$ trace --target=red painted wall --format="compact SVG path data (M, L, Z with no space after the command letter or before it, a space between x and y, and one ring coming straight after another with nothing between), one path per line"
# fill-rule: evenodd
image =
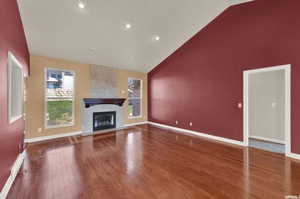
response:
M175 120L179 121L178 127L208 133L213 135L243 141L243 110L237 108L237 103L243 101L243 70L286 64L292 64L292 117L292 152L300 154L300 24L300 0L257 0L253 2L237 5L229 8L187 42L148 74L149 94L149 121L175 126ZM189 121L194 122L192 127L187 126Z
M16 159L18 155L22 150L24 122L22 119L10 125L8 121L7 96L7 54L10 50L23 65L25 73L28 73L29 59L29 54L24 33L23 28L18 9L16 0L1 0L0 13L0 192L10 173L10 169Z

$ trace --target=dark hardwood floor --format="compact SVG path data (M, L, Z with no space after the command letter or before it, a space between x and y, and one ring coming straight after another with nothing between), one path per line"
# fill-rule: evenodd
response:
M221 199L232 198L237 199L246 198L281 199L288 195L295 195L300 194L300 163L282 155L263 151L251 148L245 148L234 146L173 132L148 125L142 125L108 134L83 137L72 137L44 143L29 145L27 155L23 166L8 196L9 199L141 199L205 199L214 198Z

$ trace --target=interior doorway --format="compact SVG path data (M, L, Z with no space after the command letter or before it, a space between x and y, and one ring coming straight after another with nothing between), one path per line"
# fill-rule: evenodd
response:
M277 66L244 71L244 143L246 146L250 146L274 152L289 154L291 152L290 145L290 77L290 65L284 65L280 66Z

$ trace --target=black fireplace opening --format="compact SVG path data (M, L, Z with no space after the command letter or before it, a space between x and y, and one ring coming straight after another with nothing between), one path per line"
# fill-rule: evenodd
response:
M112 112L94 112L93 115L93 131L103 130L108 129L116 128L116 112L114 111L110 111Z

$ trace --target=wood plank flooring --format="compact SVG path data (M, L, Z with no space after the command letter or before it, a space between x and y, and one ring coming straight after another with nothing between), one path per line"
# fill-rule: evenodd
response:
M148 125L141 125L103 135L65 138L55 141L30 145L28 149L24 164L8 196L9 199L203 199L215 198L220 199L232 198L236 199L247 198L258 198L269 199L284 198L289 195L300 195L300 163L282 155L250 148L238 147L178 133Z

